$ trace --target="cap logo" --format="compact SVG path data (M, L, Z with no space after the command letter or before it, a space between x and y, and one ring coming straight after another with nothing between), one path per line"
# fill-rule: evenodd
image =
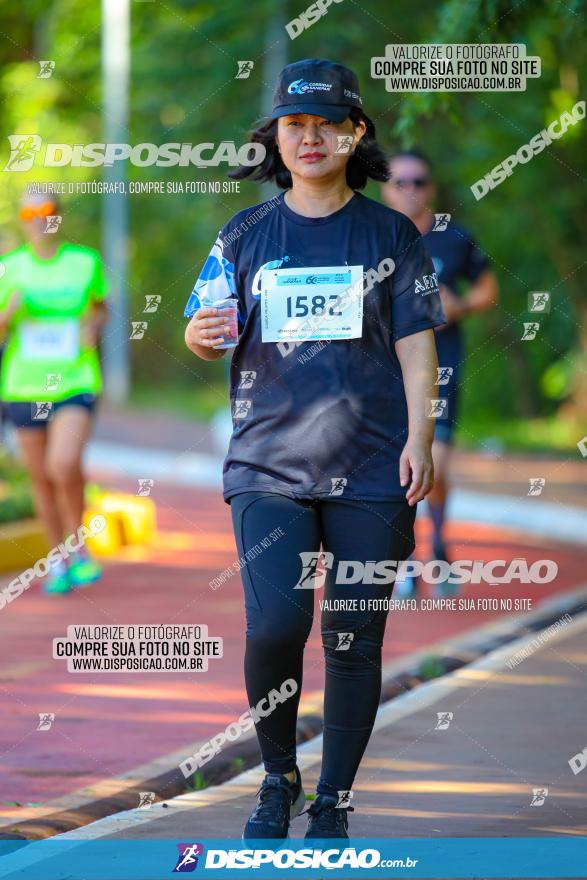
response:
M349 89L344 89L344 96L347 97L357 100L362 104L362 100L359 94L353 91L347 90Z
M304 94L316 91L329 91L333 88L331 83L315 82L307 82L302 79L298 79L291 82L287 90L289 94Z

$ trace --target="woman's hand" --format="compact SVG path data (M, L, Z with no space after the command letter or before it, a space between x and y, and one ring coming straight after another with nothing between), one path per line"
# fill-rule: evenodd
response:
M408 436L407 442L402 452L399 464L400 482L401 486L406 486L411 481L406 496L409 506L413 506L420 501L431 491L434 480L434 470L429 439L425 438L412 438Z
M224 355L226 350L214 348L224 342L224 333L229 334L230 329L225 318L221 315L222 310L211 307L205 307L198 310L191 319L185 331L185 342L189 349L204 360L214 360Z
M430 400L436 398L436 384L438 364L434 334L431 328L396 340L395 349L401 366L408 410L408 438L400 458L399 473L401 487L410 484L405 497L411 507L426 496L432 487L434 475L431 451L434 434L434 420L429 418Z

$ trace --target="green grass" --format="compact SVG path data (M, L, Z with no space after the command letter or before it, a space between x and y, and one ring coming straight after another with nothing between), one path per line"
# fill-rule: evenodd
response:
M174 386L156 388L139 385L133 388L130 397L130 404L140 409L156 410L196 421L207 421L219 410L227 407L229 402L227 382L222 379L212 384L196 384L192 387Z
M210 783L203 774L197 771L190 782L186 784L186 790L195 792L203 790L209 787Z
M431 680L435 678L440 677L446 672L441 658L435 655L429 655L422 660L418 669L418 673L423 680Z
M578 454L577 443L585 434L586 426L581 427L575 423L563 420L554 415L549 417L526 420L517 419L497 420L465 418L457 433L458 446L469 449L479 449L486 445L501 445L504 452L517 452L551 454L566 454L573 452Z
M10 523L33 516L33 504L26 472L5 450L0 449L0 523Z

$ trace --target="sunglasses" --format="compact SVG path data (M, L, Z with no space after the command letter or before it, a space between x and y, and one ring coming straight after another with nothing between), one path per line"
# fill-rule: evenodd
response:
M45 202L36 207L30 206L26 206L20 209L19 216L20 220L29 221L38 218L43 218L54 214L57 208L56 204L52 202Z
M423 178L401 179L397 179L393 182L396 187L401 189L409 186L413 186L417 188L423 188L427 186L430 182L430 178L425 177Z

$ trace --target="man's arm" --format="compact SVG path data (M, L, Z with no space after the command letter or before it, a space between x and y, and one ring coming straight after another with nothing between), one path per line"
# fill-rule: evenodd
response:
M496 275L488 269L483 271L479 277L463 296L459 296L446 286L441 284L440 291L443 308L447 319L447 323L453 323L477 312L481 312L496 306L499 296L499 290Z
M499 297L499 291L497 279L494 273L490 270L486 268L477 279L473 285L462 298L467 313L472 313L484 311L497 305Z

